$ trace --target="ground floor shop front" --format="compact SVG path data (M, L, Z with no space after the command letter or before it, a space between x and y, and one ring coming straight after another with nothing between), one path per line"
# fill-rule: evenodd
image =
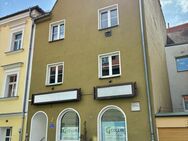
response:
M39 99L33 99L33 104L30 102L27 131L29 135L29 141L65 141L69 140L78 141L136 141L150 141L150 133L148 120L147 105L144 101L139 101L135 99L130 98L126 99L124 98L116 99L112 99L98 100L94 98L92 94L82 95L81 99L77 101L73 101L57 103L50 103L36 104Z

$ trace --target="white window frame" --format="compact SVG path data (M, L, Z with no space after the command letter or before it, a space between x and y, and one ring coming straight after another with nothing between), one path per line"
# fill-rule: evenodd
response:
M1 140L6 140L4 139L9 138L9 141L11 141L12 140L12 127L0 127L0 132L1 130L0 134L1 133L0 136L0 140L3 139ZM10 129L10 134L11 136L6 136L7 129ZM5 134L3 135L1 135L3 132L1 131L4 131Z
M10 48L9 46L8 52L15 52L20 50L23 49L24 34L24 27L26 26L22 26L15 28L11 29L11 33L10 34L11 38L10 36ZM13 50L14 46L14 40L15 34L17 34L18 33L22 33L21 44L20 49L17 50Z
M121 60L120 51L115 51L117 52L112 52L98 55L98 77L101 78L105 78L116 77L121 75ZM112 72L112 63L111 56L115 56L113 55L119 55L119 67L120 73L118 74L113 75ZM102 76L102 59L100 59L104 57L110 57L109 64L109 75L107 76Z
M46 73L46 85L53 85L62 84L64 80L64 62L59 62L57 63L47 64ZM52 67L56 67L56 72L58 72L58 66L61 66L59 65L63 65L62 76L62 82L57 82L58 78L58 73L55 74L55 83L51 83L53 84L49 83L50 77L50 68Z
M80 141L81 133L81 119L79 114L75 109L71 108L67 108L61 112L58 116L56 124L56 141L62 141L60 140L60 136L59 132L60 134L61 123L60 125L62 117L68 112L72 111L76 113L79 119L79 127L78 125L79 131L79 140L77 141Z
M184 96L182 96L183 106L185 112L188 112L188 109L185 108L185 103ZM184 95L187 96L188 96L188 95Z
M49 26L49 41L55 41L60 40L65 38L65 19L62 20L50 23ZM52 38L53 28L54 26L58 26L58 35L57 39L53 40ZM64 35L61 39L60 36L60 25L63 24L64 24Z
M117 25L114 25L117 26L119 25L119 13L118 4L113 4L115 5L111 5L100 9L98 9L98 30L103 29L110 28L111 27L115 27L113 26L111 26L111 22L110 11L114 9L117 9ZM108 27L104 28L101 27L101 13L104 13L102 12L107 12L108 14Z
M18 93L19 78L19 71L21 70L17 69L13 69L11 70L6 70L5 73L4 85L3 94L3 98L9 98L18 96L17 92ZM15 73L17 75L17 79L16 84L15 92L14 96L9 97L7 96L8 90L8 78L10 75L14 75Z
M101 134L101 119L103 115L106 111L110 109L114 109L120 111L123 115L125 119L125 123L126 127L125 125L126 133L126 141L128 141L128 133L127 129L128 125L126 115L122 109L117 106L113 105L109 105L105 107L99 112L97 120L97 133L98 141L101 141L102 140L101 137L102 139Z

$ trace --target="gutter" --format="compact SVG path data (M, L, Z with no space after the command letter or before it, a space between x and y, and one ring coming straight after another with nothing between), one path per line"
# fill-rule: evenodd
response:
M147 52L146 48L147 46L145 40L146 42L145 28L144 15L145 17L144 12L144 5L143 0L139 0L139 4L140 16L140 23L141 33L142 47L144 63L144 67L145 79L146 88L146 92L148 107L148 111L149 121L150 131L151 141L155 141L154 124L153 125L154 121L153 123L154 120L152 115L151 96L150 89L149 74L148 70L149 66L148 63Z
M27 63L26 78L25 85L24 100L23 104L22 119L22 126L20 132L20 137L19 141L23 141L23 136L25 120L25 114L27 113L26 109L27 105L27 100L29 92L29 82L30 84L29 80L31 73L31 60L32 62L31 58L32 54L33 38L35 25L34 24L34 19L31 14L32 10L32 8L30 8L29 11L29 17L31 18L32 22L31 29L31 33L29 46L28 59Z

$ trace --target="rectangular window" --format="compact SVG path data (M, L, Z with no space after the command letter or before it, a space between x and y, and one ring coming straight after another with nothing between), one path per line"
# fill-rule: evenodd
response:
M12 135L12 128L10 127L2 127L4 128L0 128L0 141L11 141Z
M188 71L188 56L182 56L184 57L180 57L176 58L177 71L181 71L179 72L184 71Z
M65 36L65 20L63 20L61 21L55 22L50 24L50 30L49 41L53 41L63 39Z
M9 74L11 75L7 75L6 85L5 96L6 97L14 97L16 94L17 78L17 74Z
M98 10L99 27L99 29L103 29L111 27L118 25L119 25L119 20L118 9L118 5L116 5L118 4L114 5L104 8Z
M184 111L188 111L188 95L184 96L183 97L183 101L184 107Z
M112 77L121 75L120 57L120 52L116 52L114 53L110 53L102 55L99 55L99 78L101 78Z
M22 31L14 33L13 32L12 38L11 51L16 51L21 49L22 43L22 35L23 37Z
M63 72L64 64L62 63L54 63L56 64L51 64L47 65L47 73L46 84L48 85L52 85L59 84L63 83Z

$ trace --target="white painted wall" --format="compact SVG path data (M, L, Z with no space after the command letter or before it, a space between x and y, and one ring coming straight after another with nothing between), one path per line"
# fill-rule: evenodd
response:
M184 111L183 106L182 94L183 95L188 95L188 71L180 72L177 71L176 64L176 57L178 57L188 55L188 44L181 44L183 45L178 45L170 46L165 48L166 53L166 57L167 61L168 72L170 87L172 103L173 107L173 111L176 112L180 112Z

